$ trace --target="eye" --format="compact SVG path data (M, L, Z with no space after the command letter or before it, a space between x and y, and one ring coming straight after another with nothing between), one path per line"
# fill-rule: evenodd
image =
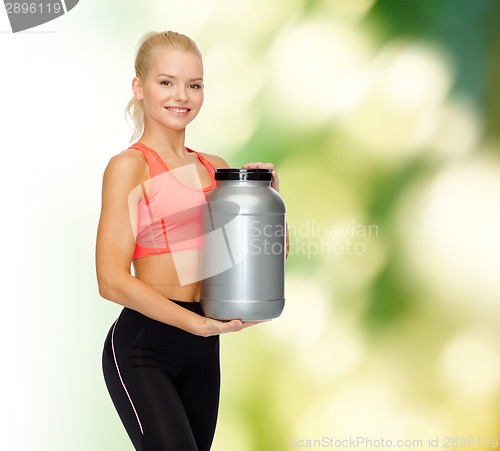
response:
M191 84L190 83L189 88L195 90L202 89L203 87L203 85L201 84Z
M173 86L172 82L171 82L168 80L164 80L160 82L161 85L168 86Z

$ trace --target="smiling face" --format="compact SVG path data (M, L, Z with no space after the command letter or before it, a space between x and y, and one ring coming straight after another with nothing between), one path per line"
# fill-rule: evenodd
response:
M144 79L134 78L133 83L134 94L137 99L142 100L146 126L156 124L172 130L182 130L196 117L202 106L204 97L203 92L203 68L200 58L195 54L191 52L163 48L155 50L150 67Z

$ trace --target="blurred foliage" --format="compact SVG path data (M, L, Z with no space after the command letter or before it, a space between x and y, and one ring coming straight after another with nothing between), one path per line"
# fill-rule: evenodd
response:
M289 450L293 439L347 438L353 436L393 439L422 439L426 444L429 437L445 436L490 437L499 434L500 337L497 331L500 270L495 256L500 250L499 240L494 233L476 234L466 218L479 214L477 221L499 222L491 206L500 207L500 186L487 176L474 192L489 194L483 202L468 190L471 167L479 164L479 174L489 168L500 177L497 142L499 105L498 86L500 4L496 0L461 1L312 1L295 2L295 8L267 25L265 35L259 35L259 23L244 36L249 59L258 62L263 82L245 107L253 119L253 132L226 155L232 165L253 161L273 161L278 169L291 232L292 249L287 265L287 306L282 317L265 326L223 340L223 393L221 415L214 450L268 451ZM489 269L481 273L480 263L464 250L484 247ZM440 188L457 171L456 197L451 184L439 198ZM476 449L487 449L486 440L476 442ZM209 31L215 47L219 32ZM349 252L349 245L357 245L363 252ZM251 16L266 23L265 14ZM368 232L369 225L376 226L377 233ZM238 113L227 126L239 121Z
M481 0L475 1L465 0L443 1L423 0L421 1L378 1L364 20L368 22L373 20L383 22L384 26L384 38L388 40L407 36L417 39L431 40L443 45L450 51L457 66L455 77L455 86L480 100L484 100L486 95L484 68L488 66L489 52L491 43L498 30L495 13L498 13L498 3L494 0Z

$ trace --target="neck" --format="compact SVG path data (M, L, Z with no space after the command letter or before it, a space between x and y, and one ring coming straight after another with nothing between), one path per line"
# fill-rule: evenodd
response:
M140 138L139 141L152 148L158 153L175 154L180 157L184 157L186 155L185 140L185 129L179 130L174 130L166 129L162 127L161 130L154 130L154 127L146 126L144 132Z

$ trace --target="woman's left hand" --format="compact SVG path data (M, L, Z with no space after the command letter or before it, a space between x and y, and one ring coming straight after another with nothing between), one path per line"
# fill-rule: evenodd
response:
M253 169L270 169L272 172L272 179L271 186L279 193L279 178L274 166L272 163L252 162L253 163L248 163L242 166L242 168ZM286 223L286 257L288 257L289 250L290 246L289 239L288 226Z
M273 163L253 162L242 165L242 168L251 169L270 169L272 172L272 180L271 185L278 193L279 191L279 178L274 166Z

